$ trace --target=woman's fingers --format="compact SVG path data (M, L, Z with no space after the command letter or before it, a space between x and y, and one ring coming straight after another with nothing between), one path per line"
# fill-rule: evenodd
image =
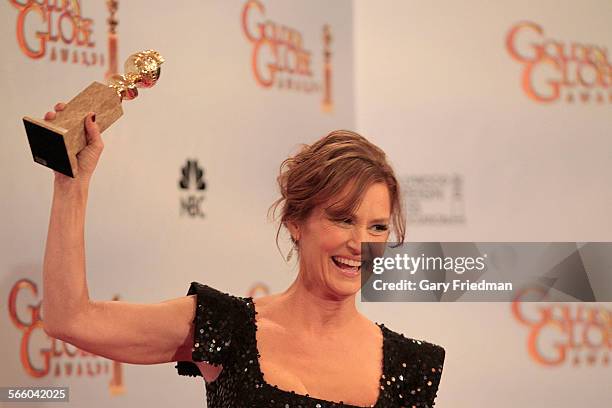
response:
M59 102L55 104L54 108L54 112L46 112L44 119L50 121L54 120L57 112L60 112L64 110L66 106L66 104L62 102Z
M102 149L104 146L98 125L95 122L95 113L90 112L86 118L85 123L87 139L87 144Z

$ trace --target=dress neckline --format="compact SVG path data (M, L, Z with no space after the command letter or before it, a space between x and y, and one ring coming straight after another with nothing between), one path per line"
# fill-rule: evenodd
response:
M375 322L382 334L382 356L381 373L378 384L378 395L374 404L368 407L364 407L347 404L342 401L331 401L313 397L308 394L299 394L294 391L290 391L282 389L275 385L270 384L265 380L260 364L260 355L257 340L257 319L256 317L258 313L256 309L255 303L252 297L247 297L248 305L252 310L254 316L251 320L253 327L252 333L253 337L252 341L254 346L256 355L255 364L256 373L262 386L266 387L286 395L291 395L295 397L307 399L317 402L353 408L369 408L378 406L383 397L383 391L385 378L386 364L386 357L387 339L384 324Z

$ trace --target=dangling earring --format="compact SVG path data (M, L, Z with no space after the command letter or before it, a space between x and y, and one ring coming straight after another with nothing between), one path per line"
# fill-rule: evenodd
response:
M286 258L286 262L289 262L292 258L295 246L296 245L293 245L290 250Z
M294 251L297 250L297 245L298 241L292 238L291 240L293 244L286 258L286 261L289 262L292 258Z

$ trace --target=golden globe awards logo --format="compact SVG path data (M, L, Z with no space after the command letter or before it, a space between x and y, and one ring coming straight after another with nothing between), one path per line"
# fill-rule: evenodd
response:
M267 17L264 5L259 0L249 0L244 5L241 16L242 31L252 46L251 65L254 78L257 84L264 88L274 88L308 94L322 92L323 96L321 103L322 110L326 112L332 111L333 105L331 91L332 70L330 45L332 41L331 28L327 25L322 26L321 37L323 43L321 75L317 76L313 73L312 52L305 46L302 33L298 30L287 25L276 22Z
M55 61L78 64L86 66L104 66L104 55L93 50L95 44L93 36L93 19L82 16L81 9L81 2L77 0L54 1L48 0L8 0L10 4L17 9L16 30L17 41L20 49L28 57L34 59L46 58L51 61Z
M109 391L110 395L119 395L124 393L125 389L122 378L122 363L103 358L79 349L67 343L51 337L44 332L41 308L41 302L38 298L39 293L37 285L29 279L20 279L11 288L8 301L8 312L10 320L17 330L21 331L21 340L19 346L19 355L20 361L26 374L34 378L45 378L51 376L58 378L110 376Z
M599 305L580 303L545 303L529 302L529 297L533 295L541 296L546 294L544 290L537 288L532 288L521 291L512 304L512 313L518 322L528 328L527 347L529 355L533 361L544 366L557 366L568 364L575 366L609 366L612 352L612 312Z
M512 58L522 64L521 82L523 90L528 97L537 102L548 103L563 100L569 103L577 102L586 103L612 103L612 92L609 88L612 84L612 66L609 61L606 46L558 40L547 36L541 26L532 22L521 22L512 27L509 31L506 38L506 48Z

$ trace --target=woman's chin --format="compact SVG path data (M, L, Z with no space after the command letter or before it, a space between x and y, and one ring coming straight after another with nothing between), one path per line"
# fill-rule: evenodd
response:
M333 270L333 284L337 292L342 294L344 296L348 296L356 294L360 290L361 286L361 282L360 273L357 273L356 276L347 276L337 270Z

